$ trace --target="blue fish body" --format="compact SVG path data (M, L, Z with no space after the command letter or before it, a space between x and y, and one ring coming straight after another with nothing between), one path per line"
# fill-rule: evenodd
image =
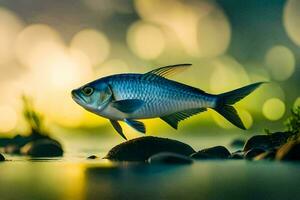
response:
M144 124L136 119L160 118L177 130L179 122L193 115L203 112L208 108L214 109L222 115L232 123L240 128L245 129L245 128L236 111L231 105L243 98L249 94L258 87L262 83L255 83L233 91L217 95L207 93L197 88L192 87L166 78L170 73L175 72L190 66L190 64L182 64L163 67L156 69L144 74L120 74L104 77L89 83L79 88L72 91L72 97L77 103L86 109L96 114L109 119L113 126L122 137L126 138L118 121L124 121L138 131L145 133L146 131Z
M196 88L173 81L162 77L158 77L154 80L143 80L143 74L120 74L103 78L98 81L105 81L110 85L113 92L115 100L138 99L143 101L144 105L132 113L124 113L115 108L110 105L104 110L98 113L100 115L107 118L121 120L126 118L135 119L140 119L155 118L167 115L181 111L196 108L202 108L213 107L216 101L217 97L206 93ZM94 84L96 88L97 80Z

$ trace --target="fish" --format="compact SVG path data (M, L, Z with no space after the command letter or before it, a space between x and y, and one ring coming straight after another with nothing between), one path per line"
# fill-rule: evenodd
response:
M105 118L109 120L115 130L127 141L126 137L119 122L123 121L137 131L142 133L146 133L146 129L144 123L138 120L142 119L159 118L175 129L178 129L178 123L190 117L206 111L209 109L213 109L234 125L241 129L246 129L242 121L233 105L248 95L261 85L264 82L258 82L227 92L219 94L210 94L198 88L194 87L169 79L169 76L184 70L191 66L191 64L177 64L157 68L146 73L127 73L111 75L97 79L71 91L71 94L74 101L88 111Z

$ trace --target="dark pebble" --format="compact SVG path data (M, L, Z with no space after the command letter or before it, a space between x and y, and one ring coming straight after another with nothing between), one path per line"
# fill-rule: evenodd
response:
M247 141L244 147L244 151L246 152L250 150L250 149L257 148L268 150L275 149L279 147L285 143L290 135L290 133L288 132L277 132L269 135L256 135L247 140Z
M92 156L88 156L87 159L95 159L99 158L95 155L90 155Z
M244 152L242 150L238 150L238 151L231 153L232 154L228 157L231 159L244 159Z
M255 148L251 149L245 153L244 158L250 160L259 155L266 152L264 151L266 150L259 148Z
M243 148L244 144L245 144L245 140L241 139L234 139L230 144L231 147L239 148Z
M278 160L295 161L297 160L298 162L300 159L300 140L299 138L297 142L297 140L290 141L285 144L281 147L279 148L276 154L276 159Z
M193 162L194 161L190 158L189 157L174 153L166 152L161 152L163 153L159 153L152 156L148 159L148 162L152 164L192 164Z
M36 140L31 142L27 144L21 149L21 153L32 157L55 157L62 156L63 154L63 150L61 145L58 141L51 139L39 139L41 140Z
M175 140L150 136L146 136L127 141L120 144L112 148L104 158L106 159L118 161L147 161L148 158L153 155L162 152L170 152L179 154L187 156L195 152L192 147L184 143Z
M191 157L195 159L227 159L231 155L229 151L223 146L217 146L213 147L204 149L192 154Z
M5 161L5 157L0 153L0 162Z

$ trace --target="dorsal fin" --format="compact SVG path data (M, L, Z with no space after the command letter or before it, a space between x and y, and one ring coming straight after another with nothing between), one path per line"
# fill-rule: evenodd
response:
M166 77L170 75L174 74L183 70L192 65L193 64L177 64L175 65L171 65L158 68L148 72L142 75L142 79L147 80L154 80L158 77Z
M179 112L164 116L160 117L161 119L167 123L172 127L175 129L179 128L178 127L178 124L179 122L188 118L192 116L201 112L203 112L207 110L206 108L197 108L195 109L191 109Z

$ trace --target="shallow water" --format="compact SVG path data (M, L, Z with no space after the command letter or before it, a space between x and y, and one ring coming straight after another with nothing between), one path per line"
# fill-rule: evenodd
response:
M115 163L99 159L87 161L86 156L96 153L101 157L109 150L99 145L93 146L91 142L89 148L85 146L68 151L63 158L39 160L21 157L6 156L9 161L0 164L0 200L28 199L32 200L36 199L51 200L106 199L219 199L300 199L300 163L286 163L262 161L258 162L229 160L225 161L198 161L191 165L149 165L142 163ZM194 148L199 149L194 146L209 146L221 143L215 138L210 141L205 137L198 140L190 139ZM225 144L231 141L222 139ZM108 146L113 145L114 139Z

